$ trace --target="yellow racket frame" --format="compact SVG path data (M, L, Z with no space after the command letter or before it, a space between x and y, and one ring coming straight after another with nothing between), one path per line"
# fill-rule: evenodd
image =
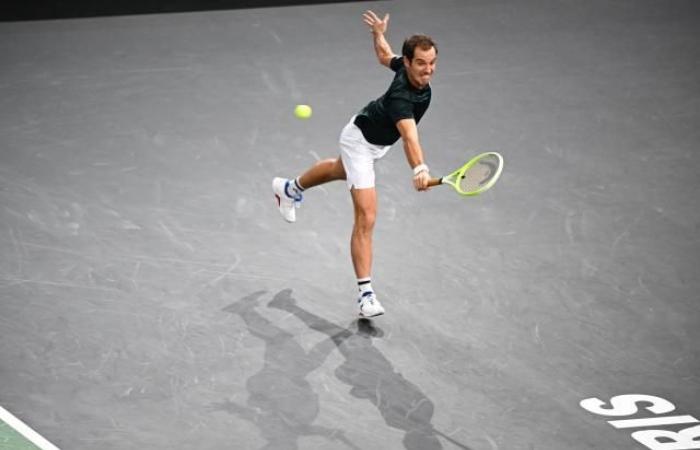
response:
M486 152L475 156L461 167L450 174L441 178L432 178L427 185L431 187L443 184L447 184L453 187L458 194L465 196L473 196L481 194L492 187L496 182L500 176L504 165L504 158L497 152ZM466 171L476 164L482 159L488 156L495 156L498 161L498 166L495 173L487 183L475 190L471 191L463 191L460 187L460 181L465 175Z

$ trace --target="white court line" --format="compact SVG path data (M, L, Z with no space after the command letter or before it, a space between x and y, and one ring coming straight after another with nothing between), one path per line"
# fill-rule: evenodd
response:
M27 425L2 407L0 405L0 420L6 423L16 431L23 435L27 439L42 450L59 450L58 448L33 430Z

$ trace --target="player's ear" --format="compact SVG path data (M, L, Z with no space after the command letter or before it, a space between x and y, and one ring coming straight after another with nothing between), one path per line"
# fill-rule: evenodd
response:
M403 61L404 65L406 68L410 67L410 61L407 56L403 56Z

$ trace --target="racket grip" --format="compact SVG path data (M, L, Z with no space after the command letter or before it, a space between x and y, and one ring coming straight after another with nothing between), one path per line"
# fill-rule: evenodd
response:
M428 183L428 187L433 187L442 184L442 178L431 178Z

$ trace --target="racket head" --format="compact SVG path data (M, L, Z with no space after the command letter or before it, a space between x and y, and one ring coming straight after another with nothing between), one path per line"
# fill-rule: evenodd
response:
M496 182L500 176L503 168L504 161L502 156L496 152L485 152L474 157L461 167L448 176L443 178L442 182L452 185L460 195L469 196L474 196L482 193L491 188Z

